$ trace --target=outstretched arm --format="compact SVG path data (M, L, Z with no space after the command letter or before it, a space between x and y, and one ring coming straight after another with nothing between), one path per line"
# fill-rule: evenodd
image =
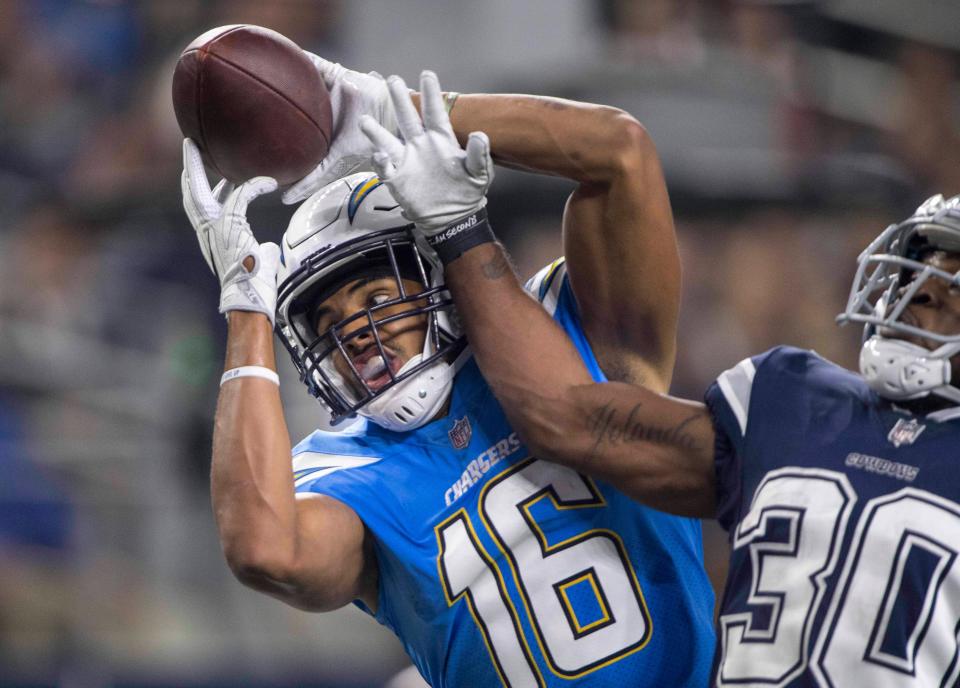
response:
M271 381L251 376L225 382L219 395L214 429L211 491L215 516L226 561L242 583L307 611L326 611L338 608L358 598L376 610L376 565L369 536L356 513L343 503L325 496L296 500L291 461L291 446L280 400L279 387ZM229 313L226 371L249 365L275 369L273 331L270 321L262 314L236 311Z
M228 318L226 370L230 371L221 386L214 427L211 490L216 521L227 562L240 581L300 608L321 611L339 607L359 597L375 609L376 567L365 529L354 511L338 501L324 497L297 501L295 497L289 438L276 379L272 324L276 307L276 277L280 247L257 243L246 220L247 205L256 197L277 188L274 179L256 178L233 190L224 182L211 192L197 148L188 140L184 141L183 203L208 264L221 283L220 309Z
M533 95L459 95L449 117L460 144L465 146L470 132L483 131L489 138L492 160L507 166L566 177L579 183L567 203L563 221L564 243L568 272L589 342L605 375L611 380L641 385L647 389L620 384L594 385L573 345L545 311L523 291L501 250L485 244L446 266L446 277L481 369L513 422L535 454L605 478L654 507L700 515L713 515L713 429L704 406L663 396L671 381L679 306L680 268L670 204L656 149L643 127L629 114L614 108ZM500 336L504 332L524 332L525 347Z
M632 117L618 108L546 96L519 94L460 94L452 104L449 114L450 123L461 145L465 145L469 132L484 131L488 136L494 162L506 167L567 178L577 182L603 182L611 177L617 164L610 151L621 150L630 142L625 139L626 133L638 125ZM422 93L411 93L412 102L421 110Z
M536 455L601 477L648 504L679 514L712 515L715 500L712 464L714 432L706 409L700 404L678 400L637 386L619 383L594 384L575 348L553 319L521 287L500 246L495 243L484 218L485 193L493 177L487 135L477 132L469 134L465 150L460 148L443 108L436 76L426 71L420 79L424 98L422 125L399 79L391 79L390 86L404 143L368 118L360 126L376 147L374 162L383 180L445 264L446 283L452 292L480 367L515 427ZM523 341L505 337L502 333L523 333Z
M449 119L461 145L466 145L468 133L481 130L489 137L491 157L500 165L568 178L579 184L568 200L563 219L563 234L568 273L588 339L603 371L609 379L636 383L664 393L669 387L674 361L680 290L680 266L670 204L656 148L645 130L631 115L612 107L530 95L463 94L457 98Z

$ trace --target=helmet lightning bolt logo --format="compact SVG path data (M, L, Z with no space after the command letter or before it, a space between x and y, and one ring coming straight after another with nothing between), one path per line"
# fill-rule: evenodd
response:
M351 223L360 205L368 194L383 183L379 178L374 176L357 186L352 192L348 204L348 217Z

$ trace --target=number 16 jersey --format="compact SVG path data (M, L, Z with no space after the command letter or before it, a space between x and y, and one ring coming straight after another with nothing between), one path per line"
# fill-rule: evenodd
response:
M508 686L515 688L566 686L698 686L706 683L714 648L712 626L713 594L703 568L700 523L642 507L605 483L530 456L471 359L457 372L448 415L414 431L396 434L369 423L346 433L315 432L294 449L295 482L299 499L324 493L353 507L372 535L380 577L376 610L358 605L396 633L423 676L433 686ZM540 273L528 286L572 337L596 379L604 379L584 336L561 260ZM505 333L522 346L537 346L518 333Z

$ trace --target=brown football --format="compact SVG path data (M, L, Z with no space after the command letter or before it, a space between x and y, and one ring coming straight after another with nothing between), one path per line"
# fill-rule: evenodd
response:
M209 30L189 44L178 59L173 78L173 100L176 117L182 133L195 141L208 164L229 180L238 183L262 174L274 177L280 186L290 185L310 172L326 155L331 138L332 116L330 98L324 83L311 61L295 43L277 32L253 25L230 25Z

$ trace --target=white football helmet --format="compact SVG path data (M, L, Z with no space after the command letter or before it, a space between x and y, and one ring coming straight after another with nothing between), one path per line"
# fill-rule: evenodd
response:
M845 311L838 318L839 323L859 322L865 325L860 361L861 372L869 385L883 397L893 400L911 400L933 395L950 400L960 406L960 388L951 385L951 358L960 352L960 333L941 334L919 327L910 319L902 319L906 308L927 280L938 279L960 287L960 272L952 274L923 262L924 255L933 249L960 253L960 195L945 200L940 194L927 199L906 221L888 226L858 257L858 267ZM938 343L938 348L931 350L903 340L885 337L882 333L890 331L921 337Z
M412 227L385 185L369 173L359 173L335 181L314 194L297 209L281 241L281 265L278 277L277 330L310 393L329 410L334 425L356 413L387 429L397 431L413 430L431 420L450 395L455 370L452 362L466 345L443 281L442 267L435 254L418 246ZM386 360L379 328L390 322L426 314L428 325L423 350L390 375L390 382L373 392L344 350L345 342L371 333L381 356ZM400 297L363 309L317 334L310 317L316 304L350 281L373 270L396 279ZM349 381L334 367L334 357L340 351L351 371ZM416 293L408 293L402 285L401 276L418 281L424 288ZM363 320L367 325L347 334L343 328ZM409 304L409 308L395 313L397 304ZM377 316L383 309L390 309L388 316Z

